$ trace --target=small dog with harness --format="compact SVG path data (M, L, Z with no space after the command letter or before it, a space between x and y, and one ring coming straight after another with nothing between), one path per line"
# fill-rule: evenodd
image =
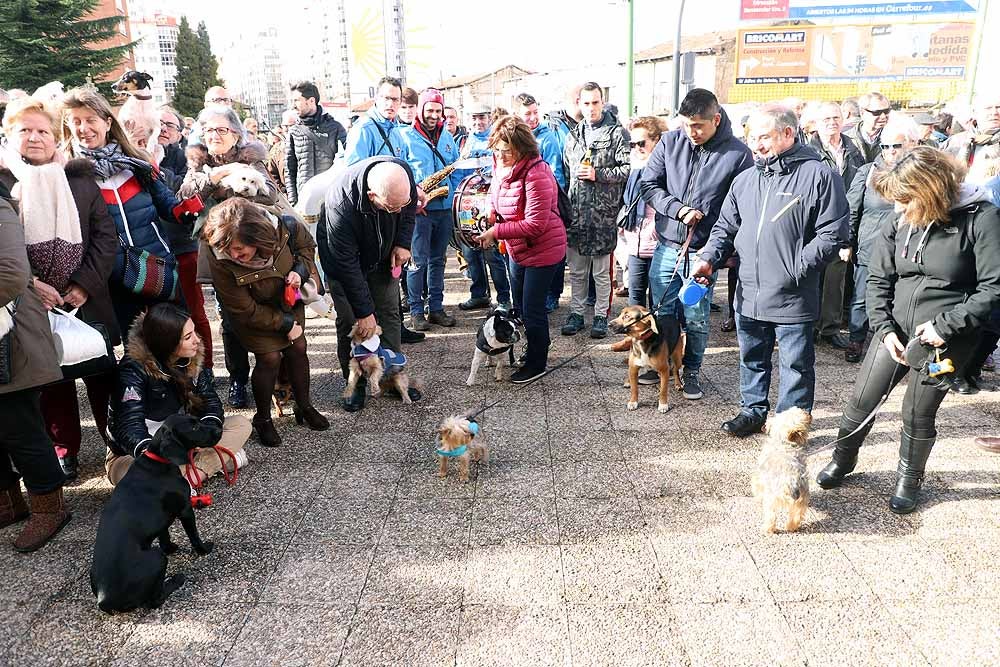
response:
M629 375L630 399L627 405L627 410L636 410L639 404L639 375L642 368L649 367L659 373L658 412L663 413L669 412L668 391L671 375L678 391L682 388L680 373L684 353L686 336L681 330L678 320L670 316L655 316L642 306L627 306L616 319L609 322L609 327L613 332L626 334L626 339L611 346L614 351L629 349Z
M467 483L469 479L470 461L477 461L484 464L488 463L489 456L485 438L481 431L478 423L466 417L447 417L438 428L438 437L439 445L435 451L439 458L439 478L446 478L448 471L448 461L456 458L459 468L459 479Z
M809 503L809 484L807 473L805 449L811 423L811 415L800 408L791 408L772 417L766 428L768 436L759 457L757 470L752 479L753 496L761 500L763 509L763 532L772 533L776 532L777 514L782 509L789 511L785 531L792 532L797 530L805 516Z
M380 338L383 329L376 324L375 335L363 340L358 334L358 326L356 322L350 333L352 346L348 380L343 397L348 400L354 393L358 383L363 377L367 379L369 392L373 398L380 396L385 386L391 386L398 392L404 404L412 403L409 391L411 380L405 370L407 359L405 355L382 346Z
M115 488L101 515L96 538L90 575L91 585L100 609L105 612L127 611L140 607L156 608L184 583L185 577L179 573L166 580L167 556L179 548L170 538L169 527L179 518L196 554L205 555L212 551L213 543L202 541L197 529L191 499L191 486L181 473L181 467L190 462L189 453L198 448L210 447L219 441L222 425L214 428L189 415L176 414L167 418L156 432L146 451L137 458ZM159 548L152 546L158 538Z
M488 365L491 358L496 358L495 381L500 382L503 376L504 356L507 356L508 365L513 366L514 360L513 346L521 340L520 325L520 320L503 310L495 310L479 327L476 338L476 347L469 376L466 384L473 387L479 369L485 361Z

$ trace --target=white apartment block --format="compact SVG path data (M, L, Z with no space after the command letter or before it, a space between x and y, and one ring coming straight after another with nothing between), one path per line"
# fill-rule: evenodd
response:
M231 96L242 103L250 115L258 119L263 128L279 126L282 111L288 108L289 94L283 72L280 39L276 28L241 34L220 51L220 63L219 72Z
M138 44L133 48L136 69L152 76L151 86L154 105L168 104L172 99L176 86L176 77L177 71L175 62L178 27L178 19L172 16L156 13L140 16L133 14L130 18L133 39L138 40Z

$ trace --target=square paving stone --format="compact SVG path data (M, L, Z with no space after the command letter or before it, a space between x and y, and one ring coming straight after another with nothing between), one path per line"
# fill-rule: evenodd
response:
M825 533L839 542L877 540L915 535L915 529L911 520L907 517L897 515L888 510L888 498L876 496L850 496L839 499L818 491L811 497L810 508L821 516L809 529L818 533Z
M796 639L777 605L773 603L752 604L719 603L715 604L679 604L674 606L678 621L680 634L693 665L724 665L728 667L766 665L805 666L806 661L797 644Z
M0 612L5 620L0 626L0 664L14 665L15 661L13 649L16 643L25 641L35 617L41 614L49 605L51 601L46 598L21 600L17 601L0 598ZM43 654L47 651L39 651L35 655Z
M332 466L326 471L318 492L319 497L340 498L362 498L383 497L390 498L394 496L402 473L402 465L395 463L378 463L366 464L340 463Z
M875 594L882 600L921 600L926 601L971 598L976 596L977 591L969 586L968 581L947 564L939 552L931 546L915 538L859 542L844 541L838 544L855 569Z
M763 578L745 546L738 544L719 544L697 540L661 538L651 538L660 575L666 586L667 597L671 602L694 603L736 602L747 603L762 603L772 601L772 597Z
M726 498L722 501L730 515L732 529L747 544L763 543L767 544L812 542L830 544L840 533L831 533L829 514L831 506L837 512L842 511L842 500L827 495L821 490L811 495L811 501L804 520L797 532L787 534L784 530L786 515L782 513L779 517L779 533L768 534L763 531L763 513L762 504L759 499L747 497Z
M748 548L773 597L778 601L833 600L856 598L871 592L850 561L836 545L824 542L796 540L790 535L787 540L777 535L775 540L765 540L749 544Z
M39 657L49 655L52 647L58 647L58 653L66 663L81 664L108 664L113 654L120 649L136 627L136 622L141 616L137 614L110 615L100 611L92 599L87 601L73 600L55 600L34 618L30 625L13 646L10 665L24 665L37 664Z
M568 619L574 666L643 666L690 665L690 660L679 634L679 623L670 606L631 605L610 607L597 606L569 605L568 610Z
M1000 601L993 598L966 600L929 600L922 602L887 602L886 606L899 625L905 629L915 647L933 665L1000 665L1000 633L997 628L1000 617Z
M484 498L478 500L473 508L471 543L475 545L498 544L556 544L559 539L555 500L550 498Z
M211 605L200 606L184 605L174 605L169 602L159 609L152 611L138 622L126 642L115 654L112 664L116 667L133 667L138 664L147 667L189 665L193 667L210 664L221 664L243 627L251 609L250 605L233 604L221 606Z
M929 664L907 634L875 597L867 597L858 600L787 602L778 604L809 665L901 665L912 666Z
M400 499L395 502L388 518L383 532L382 543L413 546L436 544L463 545L468 543L472 501L457 499L434 500L430 499L422 500Z
M694 498L679 496L666 496L661 498L643 498L639 500L642 516L649 536L665 539L675 538L690 539L698 539L720 543L740 544L741 540L739 533L732 524L730 515L721 501L711 498Z
M644 537L629 540L605 541L596 544L574 545L563 545L561 549L563 561L566 598L569 604L607 605L624 604L664 604L668 602L664 583L659 576L656 563L656 556Z
M89 573L93 547L93 542L67 542L60 544L50 544L31 554L16 553L10 544L25 524L21 523L11 527L4 543L5 548L0 549L0 572L4 572L4 583L0 587L0 600L23 604L33 600L45 601L71 583Z
M555 493L551 468L548 463L537 465L508 464L493 461L482 469L478 479L477 498L499 498L512 499L534 497L553 497Z
M565 498L605 498L625 496L635 496L635 490L630 482L625 462L586 461L559 463L553 467L556 491L559 496Z
M211 533L207 525L203 531L199 525L199 533L206 539L221 541L226 538L251 539L261 541L288 540L298 528L300 522L306 513L310 503L299 498L250 496L241 494L233 502L220 522L211 527Z
M355 619L344 647L341 665L361 665L365 667L409 665L418 666L434 666L453 663L455 658L460 617L460 610L455 607L379 607L362 608Z
M272 575L284 549L284 544L231 541L214 542L213 552L205 556L178 552L169 557L168 576L175 572L183 573L187 578L183 587L173 594L169 600L177 600L187 604L208 604L253 603L259 597L268 579ZM89 593L89 579L86 587Z
M617 462L623 461L622 446L627 436L621 432L609 429L600 431L574 432L554 432L549 435L549 442L553 461L558 462L594 461Z
M259 605L252 610L240 634L225 660L225 665L232 667L261 667L278 664L284 667L332 667L337 664L351 623L356 613L356 607L334 607L266 604Z
M514 606L535 605L556 605L563 602L563 574L559 546L512 545L473 547L470 553L466 574L464 603Z
M326 474L324 467L317 470L291 470L270 467L258 469L244 482L240 479L234 488L239 494L257 498L287 498L310 499L315 496Z
M361 606L386 605L422 605L457 606L461 603L465 577L467 547L463 546L435 545L427 546L398 546L382 544L377 549L360 602Z
M557 499L557 508L561 543L585 543L600 539L616 539L629 538L644 533L644 525L636 498L619 497L621 498L597 499L561 498Z
M318 603L337 606L356 604L365 582L374 552L374 547L336 545L331 543L293 544L288 547L265 586L259 599L261 603L283 603L287 604Z
M458 667L470 667L483 665L554 666L570 665L571 655L565 608L556 606L503 607L490 605L468 605L463 607L457 661Z
M308 509L300 524L299 529L292 538L294 542L330 542L342 544L373 545L377 543L393 500L386 498L355 499L351 498L317 498Z
M392 463L402 463L411 459L417 446L414 440L414 432L397 430L377 433L367 429L363 432L357 432L346 438L339 453L338 462L342 464L351 463L377 464Z
M432 503L435 499L470 499L475 496L478 471L485 466L479 462L470 462L470 482L461 482L458 477L458 461L452 458L448 463L448 476L444 478L438 477L439 469L438 461L404 465L397 491L398 498L413 499L422 499Z
M551 457L551 449L546 432L542 430L534 430L499 432L490 430L485 431L490 461L498 465L530 465L545 466L549 465Z

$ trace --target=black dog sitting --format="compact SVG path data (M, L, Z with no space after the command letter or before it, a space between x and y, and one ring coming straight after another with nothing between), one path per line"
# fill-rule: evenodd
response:
M211 553L213 546L211 542L203 542L198 533L190 500L190 487L178 468L188 462L188 452L194 448L214 446L221 436L221 427L206 426L190 415L171 415L157 430L148 448L132 465L117 486L102 513L98 529L90 575L92 589L97 598L99 608L104 612L127 611L140 607L156 608L184 583L185 576L178 574L166 581L167 555L177 550L178 546L170 541L169 528L179 517L195 552L200 555ZM159 548L152 546L155 539L159 539Z
M519 329L521 321L506 311L502 310L495 310L484 321L477 332L476 347L469 376L467 380L468 387L474 385L477 372L484 361L488 363L491 358L497 358L497 365L495 373L495 381L501 381L505 354L511 366L514 362L513 346L522 338Z

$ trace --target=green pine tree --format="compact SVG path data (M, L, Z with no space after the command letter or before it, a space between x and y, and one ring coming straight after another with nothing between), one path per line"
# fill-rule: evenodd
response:
M108 73L120 65L135 44L99 48L95 45L119 35L121 19L114 17L96 19L87 18L98 5L98 0L2 0L0 7L0 87L25 89L31 91L51 81L61 81L67 88L86 84L90 80L97 83L106 79Z
M201 54L201 59L202 71L206 85L206 89L213 86L219 86L224 85L222 80L218 76L218 62L211 49L210 39L204 22L200 22L197 29L197 39Z
M186 17L182 17L178 28L178 32L175 55L175 62L177 70L176 87L172 101L173 106L183 115L190 116L195 116L203 106L204 93L207 89L202 80L201 52L196 35L191 29Z

